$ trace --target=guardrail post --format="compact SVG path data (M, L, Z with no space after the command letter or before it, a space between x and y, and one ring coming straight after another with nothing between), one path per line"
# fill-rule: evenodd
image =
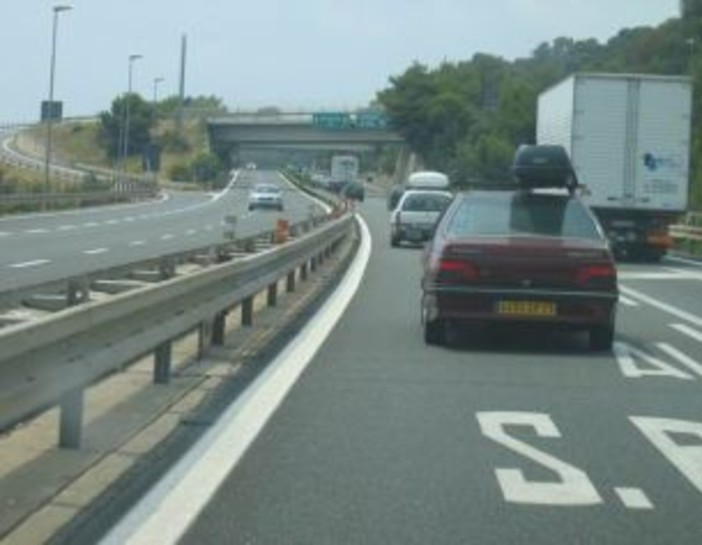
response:
M60 448L71 449L76 449L80 448L82 435L82 427L84 407L84 393L82 388L77 388L64 394L61 400L60 405L59 442Z
M172 343L169 341L161 344L156 348L154 355L154 383L159 384L167 384L170 382L171 370L172 348Z
M267 297L267 303L269 307L273 307L277 305L278 286L277 282L276 282L268 286Z
M241 318L242 326L248 327L253 325L253 311L254 301L253 297L247 297L242 301L241 308L242 315Z
M71 279L68 283L66 297L66 302L68 306L75 306L85 302L89 299L89 286L87 278L80 278L78 279Z
M174 277L176 272L176 264L173 258L168 257L162 259L159 264L159 273L162 280L166 280Z
M226 310L217 314L213 320L211 341L213 345L218 346L222 346L224 342L226 327Z
M317 267L317 256L313 256L310 261L310 269L311 273L314 273L316 271Z
M293 271L289 272L286 279L286 289L287 293L291 293L295 291L296 277L296 273L294 269Z

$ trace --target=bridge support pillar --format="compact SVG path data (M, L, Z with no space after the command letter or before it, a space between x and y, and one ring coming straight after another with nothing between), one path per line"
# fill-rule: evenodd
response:
M267 303L269 307L273 307L277 305L278 290L278 286L277 282L276 282L268 286L267 297Z
M168 384L170 381L172 357L172 343L169 341L161 344L156 348L154 355L154 383L159 384Z
M65 394L61 399L60 406L59 443L60 448L69 449L77 449L81 446L84 405L84 392L82 388L77 388Z
M305 281L307 280L308 276L308 263L306 262L300 266L300 280L304 282Z
M253 317L254 297L248 297L241 303L241 313L242 311L241 320L242 326L249 327L253 325Z
M212 330L211 341L213 345L218 346L222 346L224 343L226 327L226 312L221 312L215 316L213 323Z
M295 291L296 285L296 274L294 269L293 271L289 272L286 279L286 289L287 293L291 293Z

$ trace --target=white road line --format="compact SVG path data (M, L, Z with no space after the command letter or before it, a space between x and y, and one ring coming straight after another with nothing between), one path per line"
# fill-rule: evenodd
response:
M82 224L82 227L95 227L99 225L97 222L87 222Z
M702 333L683 324L670 324L670 327L691 338L697 341L702 342Z
M170 234L166 234L162 236L161 235L161 240L170 240L174 238L174 235Z
M189 229L186 231L186 235L191 236L196 234L197 232L197 230L195 229Z
M682 270L679 272L666 271L648 272L622 272L618 275L620 280L681 280L690 279L697 280L701 277L699 272Z
M619 298L619 302L626 306L631 307L638 307L641 305L635 301L629 298L624 296L620 296Z
M4 237L8 236L12 234L11 232L0 232L0 237Z
M63 225L59 227L58 226L57 231L64 231L73 230L77 228L77 226L73 225Z
M24 231L24 233L29 234L43 234L48 232L48 230L43 228L35 228L37 229L32 229Z
M146 244L146 241L142 240L134 240L136 241L131 241L129 244L130 247L133 247L142 246Z
M702 366L697 362L676 348L666 343L659 342L657 344L658 348L672 357L702 378Z
M702 267L702 261L697 261L690 259L674 256L669 256L665 259L667 260L676 262L691 265L693 265L697 267Z
M620 291L625 293L628 296L642 303L644 303L659 309L678 318L691 323L699 327L702 327L702 318L679 308L649 296L643 293L628 287L620 285Z
M645 509L649 510L654 508L653 504L642 490L637 488L630 488L618 487L613 489L622 502L627 508L641 510Z
M108 252L110 250L107 248L96 248L94 249L86 250L82 253L89 255L96 255Z
M115 219L111 219L104 222L107 225L113 225L119 223L120 220Z
M50 260L44 259L35 260L26 262L17 263L9 265L10 268L15 268L19 269L39 266L47 264L51 262Z
M212 231L214 228L214 226L210 224L209 224L204 227L205 232L206 231Z
M168 544L177 542L215 493L220 485L241 459L315 355L342 316L361 284L371 253L372 243L367 225L359 218L362 233L360 249L339 287L303 329L240 396L233 403L203 437L135 506L101 541L101 545L149 545L153 543Z
M131 222L135 221L135 218L133 216L130 216L123 218L123 221L126 222Z

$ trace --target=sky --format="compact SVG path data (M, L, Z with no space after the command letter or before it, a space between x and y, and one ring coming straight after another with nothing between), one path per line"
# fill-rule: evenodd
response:
M188 34L187 95L219 95L231 110L247 110L274 105L290 110L347 109L365 105L387 86L391 76L400 74L415 61L432 66L441 62L468 59L478 52L494 54L509 59L528 56L541 43L560 36L605 41L623 28L656 25L678 14L679 0L197 0L68 0L73 10L60 13L57 33L55 99L64 101L64 115L91 115L108 108L113 98L128 89L128 55L144 55L133 66L133 90L151 99L156 78L165 78L158 88L160 98L178 92L181 35ZM53 10L54 0L0 0L0 123L33 121L39 116L40 100L48 98Z

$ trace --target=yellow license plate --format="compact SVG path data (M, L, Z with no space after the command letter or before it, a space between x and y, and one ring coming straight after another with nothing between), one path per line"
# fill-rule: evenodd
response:
M555 317L557 313L556 304L551 302L519 301L499 301L497 307L497 314L503 315L533 317Z

